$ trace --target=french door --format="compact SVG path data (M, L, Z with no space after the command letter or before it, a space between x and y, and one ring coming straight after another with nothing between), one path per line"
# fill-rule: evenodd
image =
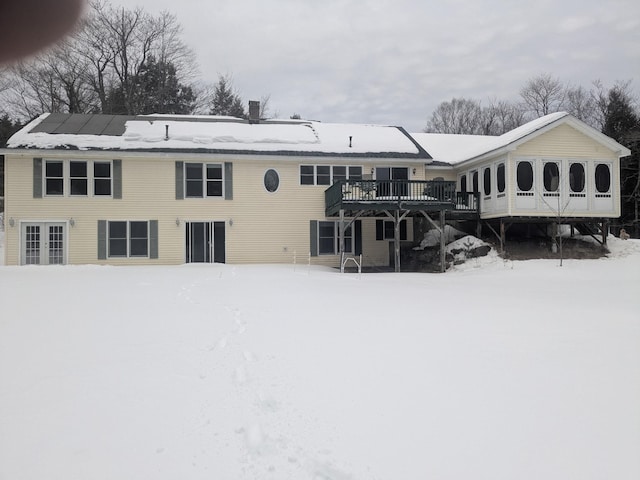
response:
M378 187L377 196L406 196L408 193L408 183L407 181L409 177L408 168L404 167L376 167L376 180L378 183Z
M186 243L186 263L225 263L225 222L186 222L186 229L185 233Z
M65 254L66 238L65 223L40 222L38 223L26 223L22 224L22 235L21 264L26 265L41 265L66 264Z

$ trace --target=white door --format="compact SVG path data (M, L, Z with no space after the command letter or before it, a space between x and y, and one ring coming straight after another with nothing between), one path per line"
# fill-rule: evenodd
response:
M65 263L65 223L24 223L22 226L22 240L21 263L24 265L40 265L61 264Z

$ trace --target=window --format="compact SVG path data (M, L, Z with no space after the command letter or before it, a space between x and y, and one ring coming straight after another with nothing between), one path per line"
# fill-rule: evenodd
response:
M185 187L186 197L191 198L216 197L223 197L223 169L222 164L185 163Z
M557 192L559 188L559 165L555 162L545 162L543 168L543 178L544 190L547 192Z
M505 165L504 163L500 163L497 167L497 187L498 193L503 193L505 190L506 181L505 176Z
M301 185L315 185L315 167L312 165L300 165L300 181Z
M111 196L113 188L113 164L121 165L120 160L108 161L64 160L45 160L44 165L44 194L51 196L55 195L60 196L66 195L76 197L86 197L90 195L99 196Z
M467 178L466 174L460 177L460 189L462 193L467 193Z
M347 179L347 167L345 166L334 166L333 169L333 180L334 182Z
M584 191L585 187L585 171L583 163L571 163L569 170L569 181L571 192L576 193L580 193Z
M533 168L531 162L526 161L518 162L517 169L517 185L519 190L523 192L528 192L532 190L533 184Z
M108 227L108 245L109 257L127 257L127 222L109 222Z
M106 196L111 195L112 186L111 163L109 162L94 162L94 195L101 196Z
M266 190L271 193L276 192L279 186L279 175L274 169L270 169L265 172L264 179L264 185Z
M329 221L320 221L318 224L318 253L321 255L334 255L339 253L339 225L337 222ZM354 251L353 246L354 240L351 225L345 229L344 236L344 253L351 253Z
M475 193L479 192L479 186L478 171L473 171L472 174L472 180L473 192Z
M483 180L484 194L487 196L491 195L491 169L488 167L484 169L483 174Z
M206 167L207 176L206 177L206 186L207 196L212 196L223 197L223 170L221 164L207 164Z
M63 161L45 161L45 191L46 195L58 195L60 196L64 194L64 186Z
M148 257L149 253L149 229L147 221L110 221L108 224L108 257Z
M609 165L605 164L598 164L595 169L595 185L597 193L608 193L610 190L611 182L611 178Z
M70 190L70 194L73 195L85 196L88 194L87 165L87 161L69 161Z
M349 166L347 172L348 170L348 179L353 180L362 180L362 167L360 166Z
M331 185L331 166L316 166L316 185Z
M338 181L355 180L362 180L362 166L350 166L310 165L300 165L300 185L330 185Z
M377 219L376 222L376 240L395 240L395 222L390 220L385 220ZM404 241L408 239L407 228L407 220L401 220L400 225L400 240Z

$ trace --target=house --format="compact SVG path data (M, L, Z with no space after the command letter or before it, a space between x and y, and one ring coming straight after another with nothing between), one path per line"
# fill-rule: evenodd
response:
M155 115L138 116L43 114L14 135L0 153L5 155L5 213L6 233L5 264L82 264L143 265L201 262L253 263L287 263L297 261L338 267L346 256L363 259L365 266L399 266L400 244L420 241L417 218L437 227L447 221L473 221L495 218L552 217L555 211L540 200L549 192L568 197L576 207L586 202L579 218L611 218L619 215L619 160L628 150L565 114L545 117L499 137L461 138L408 133L400 127L327 123L292 120L244 120L228 117ZM583 167L583 188L577 191L576 171ZM526 163L532 171L527 191ZM576 198L568 192L585 194Z

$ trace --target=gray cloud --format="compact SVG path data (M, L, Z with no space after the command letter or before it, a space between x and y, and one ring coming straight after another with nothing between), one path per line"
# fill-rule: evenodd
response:
M232 73L237 86L244 98L257 98L270 93L272 108L285 118L294 113L324 121L399 124L415 131L423 128L430 113L441 102L457 95L485 101L490 97L514 99L527 79L540 73L549 72L565 81L588 87L594 78L610 84L617 80L638 79L640 60L640 5L634 0L594 1L480 1L464 0L429 2L417 0L223 0L219 1L183 0L178 4L164 0L137 0L138 4L152 12L164 9L175 12L184 27L184 39L196 52L203 80L214 82L219 73Z

